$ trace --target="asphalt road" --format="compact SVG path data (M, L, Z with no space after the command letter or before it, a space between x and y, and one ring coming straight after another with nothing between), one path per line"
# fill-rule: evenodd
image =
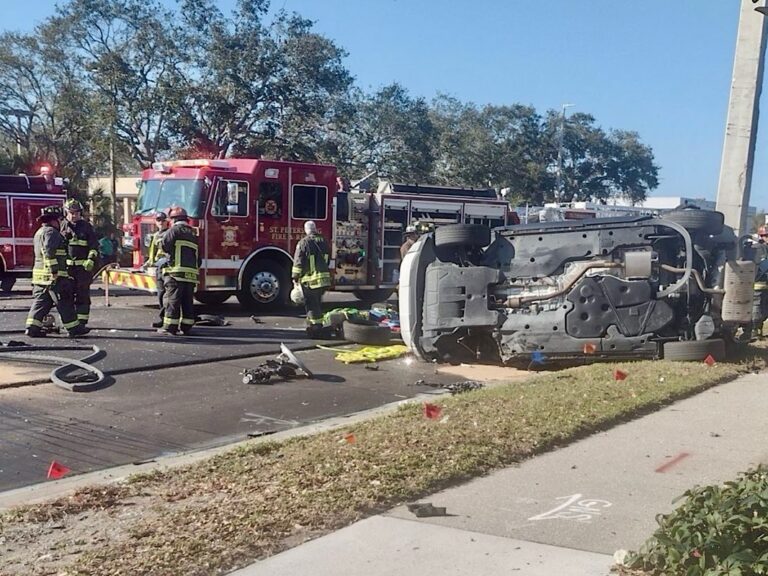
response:
M235 302L216 307L200 307L198 313L222 313L233 326L196 328L199 335L187 338L162 337L148 328L156 314L152 297L123 292L111 296L109 309L101 299L94 298L92 335L77 342L98 345L108 352L96 365L113 377L106 388L88 393L71 393L50 384L0 389L0 491L44 481L51 459L63 463L77 474L128 463L147 460L166 454L206 448L246 438L254 434L264 434L365 410L427 392L434 392L436 388L413 384L418 380L446 383L460 381L462 377L436 374L433 366L400 359L381 363L375 372L360 365L346 365L334 359L335 352L315 349L317 342L306 339L299 315L262 316L258 325ZM297 354L315 374L315 379L273 380L268 385L243 385L241 370L253 368L279 352L280 341L294 350L306 350ZM26 339L18 334L30 296L22 291L0 301L0 339ZM67 338L53 336L33 343L51 345L72 343ZM330 295L328 307L354 304L337 295Z

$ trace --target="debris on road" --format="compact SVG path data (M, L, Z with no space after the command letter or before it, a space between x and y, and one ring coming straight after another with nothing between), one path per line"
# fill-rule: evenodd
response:
M228 326L232 324L221 315L215 315L203 314L195 317L195 325L204 326Z
M413 385L420 386L428 386L434 388L438 388L445 389L453 395L484 388L485 386L482 382L471 380L462 381L449 384L444 384L428 382L421 379L413 383Z
M432 503L426 502L428 503L417 503L407 504L407 509L417 517L421 518L428 517L447 516L446 507L435 507Z
M281 353L274 359L270 359L260 365L254 369L246 369L239 373L243 376L242 381L245 384L269 384L272 376L276 376L287 380L301 376L308 378L313 378L313 374L293 353L284 343L280 344Z

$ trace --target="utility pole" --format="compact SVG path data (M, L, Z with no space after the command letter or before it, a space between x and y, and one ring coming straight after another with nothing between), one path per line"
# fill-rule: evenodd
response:
M742 0L740 14L726 127L717 195L717 210L725 214L725 224L732 227L739 235L748 232L747 218L750 196L759 113L759 102L762 86L766 45L767 20L760 12L766 11L766 0Z
M564 134L566 114L566 109L575 105L573 104L562 104L561 117L559 134L558 139L558 149L556 173L556 184L554 198L555 202L559 203L562 196L562 172L563 150Z

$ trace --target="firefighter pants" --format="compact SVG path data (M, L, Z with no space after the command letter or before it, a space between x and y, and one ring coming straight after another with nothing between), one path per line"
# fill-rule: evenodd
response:
M87 324L89 320L89 314L91 305L90 288L93 278L92 272L87 271L81 266L74 266L69 268L69 273L74 282L74 305L78 321L83 324Z
M326 289L327 288L312 288L302 285L302 290L305 302L306 318L307 326L313 326L318 324L322 325L323 314L322 309L322 297Z
M160 321L164 322L165 314L165 303L164 305L165 290L163 276L158 274L157 279L157 290L159 309L159 315Z
M180 330L185 333L190 332L195 322L195 317L193 303L193 297L196 286L196 283L181 281L171 276L167 275L163 278L165 298L165 311L163 321L163 327L170 332L176 332Z
M57 308L63 326L68 332L78 326L79 322L75 311L73 298L74 284L72 280L67 278L61 278L55 282L54 286L33 285L33 299L26 323L27 328L34 327L39 329L43 327L43 320L53 307Z

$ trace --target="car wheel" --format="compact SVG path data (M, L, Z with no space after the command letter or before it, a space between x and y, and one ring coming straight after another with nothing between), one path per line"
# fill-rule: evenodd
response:
M350 320L348 319L343 322L343 333L344 339L354 343L369 345L388 345L392 338L391 330L387 326L382 326L372 321L358 320Z
M237 294L238 301L246 308L252 311L259 312L273 311L287 306L291 287L288 271L273 260L258 260L249 264L243 275L241 287Z
M392 289L376 289L372 290L356 290L353 292L354 296L367 306L369 306L375 303L386 302L395 291Z
M223 303L228 300L231 295L230 293L210 292L198 292L194 294L194 298L199 302L206 305L219 305Z
M707 356L711 355L715 360L720 361L725 360L726 356L726 348L725 341L721 339L708 339L697 341L688 341L666 342L663 345L663 356L665 360L676 361L704 361Z
M693 232L704 231L711 235L718 235L723 231L724 221L724 217L722 213L713 211L689 208L687 209L674 210L667 213L663 214L662 218L676 223Z
M489 245L491 241L491 232L488 227L476 224L457 224L438 227L435 231L434 241L437 248L448 248L462 246L470 248L483 248Z

